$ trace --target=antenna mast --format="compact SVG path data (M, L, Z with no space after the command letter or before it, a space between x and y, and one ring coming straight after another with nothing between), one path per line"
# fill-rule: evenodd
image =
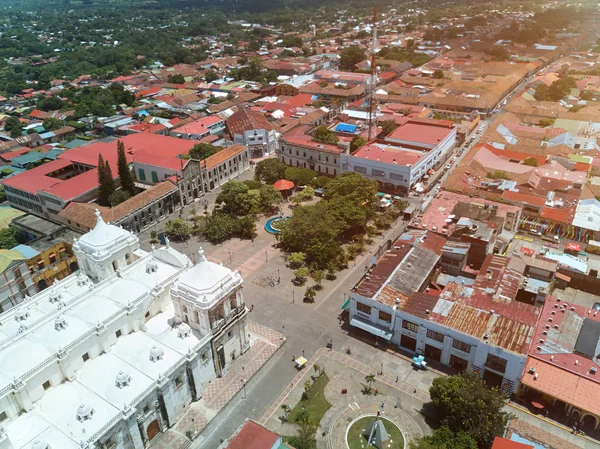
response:
M377 124L377 113L376 100L377 78L376 56L377 34L377 11L376 6L374 6L373 25L373 38L372 42L370 71L371 75L368 84L369 103L368 118L368 140L371 141L373 132L376 128Z

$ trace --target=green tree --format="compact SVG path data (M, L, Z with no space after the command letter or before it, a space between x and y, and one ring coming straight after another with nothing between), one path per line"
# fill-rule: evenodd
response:
M351 201L356 200L359 204L372 205L377 201L377 182L373 180L368 179L360 174L349 172L341 175L333 179L326 187L324 197L326 199L330 199L336 196L346 197Z
M432 435L423 437L411 442L410 449L478 449L477 443L469 434L462 432L455 433L446 426L442 426L434 431Z
M206 71L205 76L205 80L207 83L211 83L214 81L219 79L219 76L215 70L211 69L210 69Z
M305 254L301 252L292 252L288 257L288 261L290 268L295 269L297 269L301 267L304 262L305 258Z
M339 140L336 134L325 126L320 124L315 130L313 134L313 138L317 141L329 144L333 144L333 145L337 144L338 140Z
M365 49L355 46L348 46L343 49L340 56L339 66L341 70L352 71L356 69L355 65L361 62L366 59Z
M296 449L317 449L317 444L315 435L317 428L310 420L304 421L298 423L296 435L289 439L289 444Z
M98 203L103 206L110 206L110 197L114 192L116 187L110 166L107 161L104 161L101 154L99 154L98 159L98 182L99 186L98 195Z
M387 136L390 134L398 128L398 124L392 119L388 119L381 122L380 125L382 129L381 135L382 134L383 136Z
M132 196L125 190L120 189L116 191L110 195L109 199L110 207L114 207L129 199Z
M2 202L6 200L6 196L4 188L1 184L0 187L0 202Z
M61 109L64 104L62 100L55 96L47 98L43 97L37 101L37 108L43 111L53 111Z
M4 124L4 130L9 133L11 137L15 138L20 136L22 132L23 125L18 118L13 116L9 116L6 120Z
M300 285L304 284L307 280L310 274L309 270L306 268L299 268L294 271L294 274L296 283Z
M51 117L47 117L43 122L43 126L46 131L51 131L59 129L62 127L62 122L60 119Z
M548 100L549 96L549 88L545 84L541 83L535 88L534 98L538 101L544 101Z
M493 57L493 59L498 61L502 61L510 59L510 53L504 47L496 45L495 45L485 51L485 53L486 53Z
M185 80L183 75L179 73L175 74L169 75L167 79L168 83L175 84L185 84Z
M533 157L527 157L523 162L524 165L532 166L534 167L538 167L539 163L537 159Z
M315 288L309 287L305 290L304 298L304 302L311 303L313 303L316 296Z
M285 169L284 178L293 182L297 186L305 186L310 185L317 176L316 172L310 169L297 167L289 167Z
M352 139L352 140L350 144L350 148L351 152L353 152L357 150L363 146L367 144L367 140L361 136L357 136Z
M177 240L185 240L190 236L191 232L191 225L181 218L175 218L177 219L167 221L166 226L166 231L170 238Z
M365 381L367 382L369 392L372 388L372 384L375 380L375 374L369 374L365 376Z
M441 423L455 433L464 432L470 435L476 442L478 447L490 447L495 436L501 436L508 419L508 414L502 410L506 403L506 395L496 387L490 388L477 376L470 374L435 378L430 389L430 395Z
M190 158L197 160L203 160L215 154L219 151L220 148L207 143L201 142L193 146L188 153Z
M246 215L252 212L257 213L260 208L259 200L258 196L254 198L254 204L252 203L252 199L249 194L250 190L247 185L240 181L232 180L223 186L221 193L218 196L216 200L216 204L224 203L224 210L229 213L235 216L241 216Z
M444 74L443 71L438 69L434 71L432 77L435 79L442 79L444 78Z
M267 210L273 209L274 207L282 202L282 194L271 185L263 185L258 189L260 202L260 212Z
M17 237L19 233L18 229L9 226L9 227L0 230L0 249L8 250L13 248L19 244Z
M134 182L133 176L127 162L124 144L120 139L117 144L118 158L117 164L118 166L118 177L119 175L122 190L126 192L130 197L135 196L136 192L136 188Z
M548 95L553 101L557 101L563 98L569 94L572 86L570 82L566 79L560 79L553 82L550 86L548 90Z
M284 178L285 172L287 166L282 162L275 158L271 158L261 161L256 165L255 172L255 179L262 181L268 184L272 184L279 180Z
M506 171L500 170L495 170L487 173L487 177L491 179L499 179L510 180L510 176Z

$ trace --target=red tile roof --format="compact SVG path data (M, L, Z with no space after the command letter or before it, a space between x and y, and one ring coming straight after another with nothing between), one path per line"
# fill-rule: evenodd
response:
M352 156L364 159L403 166L414 165L425 155L415 150L409 150L380 143L371 143L360 148L352 154Z
M534 449L534 446L517 442L503 438L499 437L495 437L493 444L491 449Z
M447 137L455 128L454 122L443 120L434 120L412 118L404 124L400 126L391 134L386 138L392 140L409 142L415 145L423 144L426 145L437 145Z
M232 134L241 134L245 131L257 129L262 129L271 130L272 128L264 115L260 112L243 109L231 115L227 120L227 127Z
M225 449L271 449L279 439L280 436L261 426L253 421L247 421L242 428L229 443Z

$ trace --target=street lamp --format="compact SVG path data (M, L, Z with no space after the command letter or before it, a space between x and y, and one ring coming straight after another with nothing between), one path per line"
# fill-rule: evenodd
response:
M266 250L265 252L265 261L267 262L268 261L267 252Z
M193 425L193 432L194 436L196 434L195 419L196 418L192 418L191 420Z
M242 382L243 386L244 394L243 399L246 399L247 398L246 385L246 379L241 379L240 381Z
M383 363L381 363L381 375L383 375Z

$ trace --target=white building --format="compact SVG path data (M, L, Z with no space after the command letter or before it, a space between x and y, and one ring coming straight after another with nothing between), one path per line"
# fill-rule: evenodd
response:
M388 187L387 191L398 188L398 192L405 192L432 170L438 169L446 160L456 143L456 128L451 121L410 118L383 140L378 140L370 143L360 148L351 154L343 154L342 159L342 172L358 172L367 177L378 181L381 188Z
M232 137L234 144L248 146L251 158L259 158L273 154L277 150L279 135L273 128L266 118L261 112L243 109L231 115L227 120L227 127Z
M433 294L429 287L431 277L438 265L445 238L426 231L415 230L403 235L351 291L349 308L350 324L413 354L424 355L427 362L449 366L458 372L473 371L490 385L495 385L510 393L517 391L539 314L535 306L514 300L523 277L511 268L508 258L489 255L473 285L448 284L441 293Z
M240 274L206 260L201 250L198 264L194 266L188 258L167 245L148 253L140 249L137 237L126 230L105 223L97 213L97 223L94 229L81 237L72 247L82 267L78 274L67 277L0 316L0 449L71 449L92 447L122 449L142 449L156 436L175 423L189 404L202 397L206 384L227 370L229 363L248 348L245 307L242 295L242 280Z

